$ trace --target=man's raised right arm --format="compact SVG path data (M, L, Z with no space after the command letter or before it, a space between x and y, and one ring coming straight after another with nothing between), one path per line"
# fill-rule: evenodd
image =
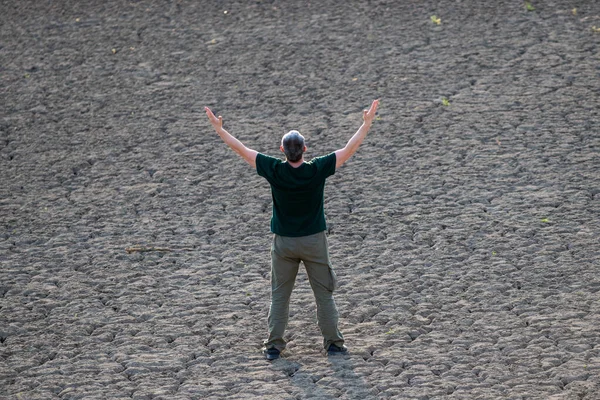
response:
M374 100L369 110L363 110L363 123L356 133L352 137L348 142L344 148L335 151L336 157L336 170L340 167L355 153L366 136L370 128L376 113L379 102L379 100Z

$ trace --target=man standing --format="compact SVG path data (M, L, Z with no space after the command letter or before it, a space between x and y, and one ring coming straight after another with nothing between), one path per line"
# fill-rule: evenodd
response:
M271 276L272 293L268 319L269 336L265 343L265 355L268 360L276 360L287 345L283 337L288 322L290 298L300 263L303 262L316 300L318 325L324 338L323 344L329 355L347 353L343 337L338 328L338 313L333 297L333 292L337 286L337 281L329 259L323 201L325 181L354 154L368 133L376 113L379 101L374 100L369 110L363 110L363 124L347 143L345 147L325 156L315 158L308 162L303 159L307 149L302 134L293 130L283 136L280 149L287 156L285 161L262 154L247 147L222 127L222 116L216 117L209 108L205 107L209 121L223 141L270 183L273 201L273 213L271 221L271 230L274 234L271 252L272 267Z

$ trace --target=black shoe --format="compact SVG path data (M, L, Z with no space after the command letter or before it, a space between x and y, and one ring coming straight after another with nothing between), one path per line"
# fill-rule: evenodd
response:
M265 356L268 361L272 361L278 359L280 356L280 350L279 350L275 348L271 348L264 350L264 352Z
M343 345L340 347L334 344L331 344L328 349L327 351L328 355L334 355L343 354L341 355L347 354L348 350L348 348L347 347Z

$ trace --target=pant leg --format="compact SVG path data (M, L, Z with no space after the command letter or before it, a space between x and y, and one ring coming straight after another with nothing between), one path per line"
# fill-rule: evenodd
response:
M272 265L271 276L271 285L272 287L270 308L268 317L269 337L264 343L266 348L274 347L281 351L286 347L286 343L283 337L288 322L290 297L294 286L300 262L300 258L295 258L288 253L290 253L281 237L275 235L273 241L271 252L271 261Z
M333 292L337 287L337 279L332 267L329 259L327 238L324 232L307 237L302 243L303 247L302 252L302 259L305 265L308 277L316 300L318 324L324 339L323 344L325 349L328 349L331 344L342 346L344 342L344 338L338 327L339 314L333 296Z

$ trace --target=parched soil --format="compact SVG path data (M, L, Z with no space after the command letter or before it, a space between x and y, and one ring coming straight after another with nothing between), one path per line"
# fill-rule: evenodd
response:
M600 1L531 0L531 12L522 1L355 1L158 1L1 1L0 17L0 399L598 399L600 391L600 63ZM271 198L268 184L220 141L201 110L206 104L224 117L225 127L251 148L277 157L281 134L296 128L308 138L308 159L341 148L361 124L361 111L375 98L382 99L378 117L359 152L328 181L325 198L331 256L341 283L336 298L350 355L328 358L322 349L312 293L304 272L300 274L292 300L288 347L279 361L266 363L261 352L269 303ZM132 246L166 248L171 251L126 252Z

